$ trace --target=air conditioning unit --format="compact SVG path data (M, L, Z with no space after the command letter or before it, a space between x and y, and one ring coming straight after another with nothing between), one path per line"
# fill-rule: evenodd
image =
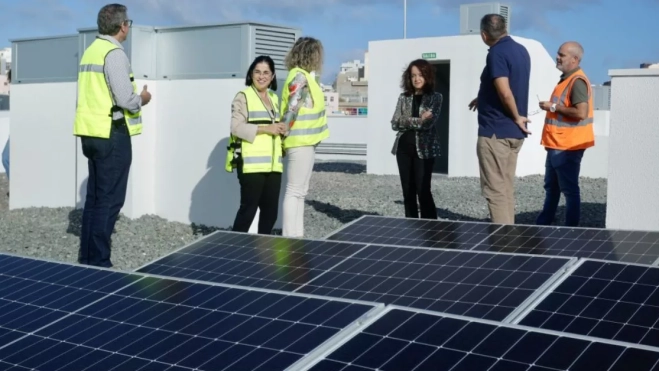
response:
M480 34L480 23L483 16L487 14L500 14L506 21L507 29L510 34L510 9L511 11L510 5L497 2L492 2L490 3L485 3L463 4L460 7L460 34Z

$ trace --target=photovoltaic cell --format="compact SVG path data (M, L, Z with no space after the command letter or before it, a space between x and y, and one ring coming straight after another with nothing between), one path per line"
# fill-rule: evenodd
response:
M502 225L474 222L431 220L372 216L363 216L328 237L327 240L408 246L439 247L466 250L562 256L598 259L651 265L659 260L659 232L614 230L594 228L577 228L548 226Z
M481 370L498 371L549 371L554 370L589 371L600 370L619 371L628 370L643 371L656 369L659 359L659 353L653 351L590 340L586 340L540 332L528 328L452 317L439 314L417 313L408 310L392 309L346 342L340 345L322 360L311 367L312 371L366 370L465 371Z
M495 320L503 320L569 262L567 258L482 253L435 249L370 245L296 291L303 293L384 303Z
M344 243L331 241L321 241L294 239L279 237L219 231L182 249L139 269L139 272L204 281L278 290L291 291L316 277L364 247L363 244Z
M107 294L142 278L128 274L47 262L4 255L0 255L0 347L67 315L69 312L77 310L103 297Z
M16 298L23 307L0 313L0 319L21 311L30 303L37 303L58 315L49 317L37 326L18 329L22 332L0 345L0 366L42 370L103 370L107 369L146 370L261 370L286 369L376 306L297 295L274 293L142 276L83 267L2 256L0 260L0 278L4 279L0 296L6 306ZM32 286L36 291L20 287L17 292L8 277L46 283L48 287ZM79 306L54 305L50 295L59 294L59 301L76 302L79 297L87 297L88 292L99 293ZM78 290L76 295L59 288L63 283ZM19 301L26 296L33 300ZM12 318L13 323L19 322L18 318ZM43 315L34 318L47 318Z
M479 251L508 252L549 255L568 256L616 261L652 265L659 257L659 232L631 231L558 227L544 227L517 225L505 225L484 240L474 249Z
M521 320L520 324L548 329L621 341L659 347L659 268L636 265L595 261L585 261L552 291L531 311Z
M451 248L469 250L501 226L499 225L484 223L446 221L422 219L400 218L373 216L364 216L339 230L326 239L330 240L406 246L444 248Z

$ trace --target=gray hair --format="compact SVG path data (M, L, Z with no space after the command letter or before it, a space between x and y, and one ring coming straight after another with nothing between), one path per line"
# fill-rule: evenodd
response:
M119 33L122 26L127 20L127 7L123 5L114 3L115 4L109 4L102 7L98 14L97 21L98 30L99 34L113 36Z
M480 27L481 31L485 33L488 37L494 40L498 40L499 39L507 34L507 28L506 21L504 17L498 14L488 14L483 16L481 20Z

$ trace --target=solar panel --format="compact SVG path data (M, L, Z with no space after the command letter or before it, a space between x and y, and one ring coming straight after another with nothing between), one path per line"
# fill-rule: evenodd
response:
M521 318L520 324L547 329L659 347L659 268L637 265L587 260L579 263L571 274L557 282L555 288L539 298L538 304L530 308L527 314Z
M623 343L615 343L593 338L581 338L518 326L435 313L422 312L392 307L385 310L381 316L362 329L354 336L337 344L326 351L323 358L307 365L307 369L312 371L369 370L397 370L470 371L474 370L507 371L529 370L540 371L562 370L581 371L607 370L612 371L632 370L636 371L655 370L659 363L659 351L628 346Z
M4 255L0 255L0 347L67 315L69 312L77 310L142 277L104 270L65 265Z
M136 271L147 273L205 281L279 290L292 291L326 271L363 248L364 244L358 244L319 240L305 240L231 232L219 231L141 268Z
M412 248L389 246L369 245L352 256L295 291L303 293L384 303L495 320L504 320L528 300L532 300L537 290L553 282L557 277L574 258L550 257L472 252L427 248Z
M50 279L60 282L74 283L95 289L97 284L105 293L81 306L64 310L49 322L29 329L29 334L0 344L0 366L45 370L111 369L144 370L263 370L284 369L313 355L315 348L336 337L342 336L361 319L366 318L381 309L382 305L274 292L176 280L115 272L65 264L55 264L50 269L41 261L3 256L0 261L0 278L7 278L9 272L30 272L54 287ZM96 283L88 279L97 277L82 274L91 270L101 275L110 273L122 283L132 279L130 285L108 284L108 280ZM50 292L42 291L24 292L29 296L42 298ZM4 295L12 295L11 287L1 285ZM86 281L71 280L72 276L87 277ZM72 295L62 299L75 300L78 296Z
M372 216L361 217L328 236L327 240L338 241L371 243L406 246L440 247L467 250L578 257L654 265L659 264L659 232L614 230L594 228L579 228L550 226L502 225L474 222L431 220Z
M482 251L526 253L549 255L570 256L644 264L651 265L659 259L659 232L629 231L601 229L529 226L519 225L504 225L481 243L474 249Z
M496 224L473 222L463 222L421 219L384 217L368 215L361 217L326 237L328 240L383 244L402 246L412 246L442 248L451 248L469 250L486 238L501 226Z

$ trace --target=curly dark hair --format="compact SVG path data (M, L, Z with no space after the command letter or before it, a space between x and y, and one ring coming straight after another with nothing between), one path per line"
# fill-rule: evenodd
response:
M416 89L414 87L411 80L412 67L417 67L421 73L425 81L423 88L424 94L430 94L434 92L435 86L435 68L427 60L421 59L416 59L409 64L402 76L401 87L406 96L413 95Z

